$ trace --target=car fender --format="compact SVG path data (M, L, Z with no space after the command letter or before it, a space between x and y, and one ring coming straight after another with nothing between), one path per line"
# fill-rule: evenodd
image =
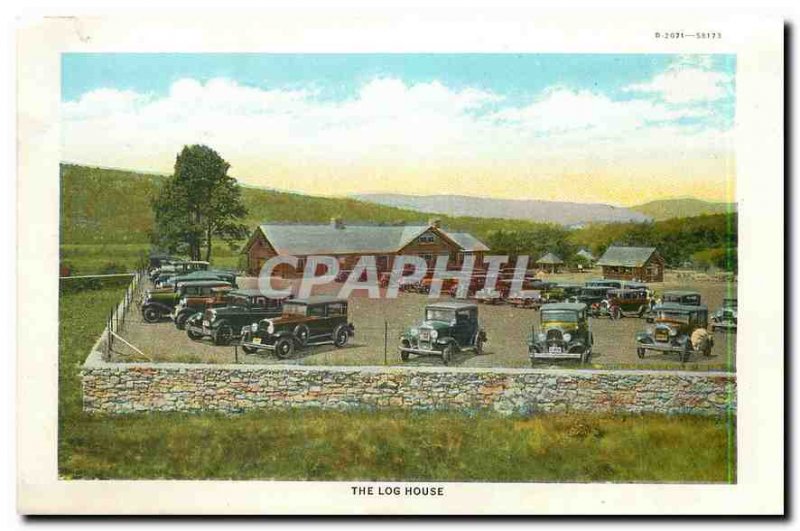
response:
M157 301L150 301L142 304L142 311L148 308L156 308L160 310L165 313L171 313L172 308L167 305Z

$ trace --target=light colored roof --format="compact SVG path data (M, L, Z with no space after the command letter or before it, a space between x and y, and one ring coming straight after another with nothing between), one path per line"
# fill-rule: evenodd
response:
M563 261L559 257L552 253L548 253L543 256L537 260L536 264L551 264L555 265L559 264L563 264Z
M400 250L432 227L429 225L384 226L380 225L352 225L344 224L343 228L337 228L330 224L263 224L258 227L279 255L307 255L388 253ZM467 233L450 233L441 229L437 229L446 237L451 239L465 250L489 250L484 244Z
M453 232L441 231L447 236L460 246L465 251L489 251L489 247L469 233L461 232Z
M640 267L647 262L656 250L655 247L632 247L610 246L598 261L596 265L607 266Z
M595 260L594 256L591 252L586 249L580 249L576 254L576 255L581 256L591 261Z

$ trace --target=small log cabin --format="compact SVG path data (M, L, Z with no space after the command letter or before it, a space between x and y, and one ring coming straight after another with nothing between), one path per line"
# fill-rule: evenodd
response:
M256 276L267 259L280 255L298 257L298 268L282 264L275 268L273 275L288 278L302 276L307 257L315 255L338 257L340 271L352 270L361 256L370 255L375 256L378 272L391 271L396 255L417 255L425 260L429 268L433 268L439 255L448 255L448 269L460 268L466 256L474 254L476 267L481 266L484 253L489 250L487 246L469 233L445 231L436 219L425 225L346 225L337 217L328 224L262 224L255 229L242 250L247 258L247 272Z
M610 246L596 264L602 267L603 278L607 279L639 281L644 282L663 282L665 261L654 247L634 247Z

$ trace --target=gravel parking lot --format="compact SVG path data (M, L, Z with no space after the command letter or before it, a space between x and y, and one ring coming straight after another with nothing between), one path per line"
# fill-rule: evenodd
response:
M422 317L424 305L430 300L425 295L403 293L395 300L374 300L355 294L350 299L350 320L355 324L356 334L345 348L338 349L332 346L322 346L296 352L292 360L280 360L269 354L247 355L240 349L213 346L210 341L198 342L192 341L170 321L154 324L144 323L139 314L129 316L121 335L155 361L225 363L233 363L238 358L238 363L333 365L441 365L441 359L436 357L413 357L407 362L402 362L397 351L398 336L403 329ZM600 318L591 320L595 341L594 351L589 366L596 368L651 368L685 370L734 370L736 355L736 333L715 332L715 344L711 356L693 355L688 363L681 365L677 354L650 353L644 360L636 356L635 333L647 325L643 319L625 318L616 321ZM472 367L530 367L526 343L532 325L538 326L539 311L502 306L481 306L479 310L480 320L488 336L484 354L460 353L453 361L453 366ZM657 292L672 289L690 289L699 291L710 312L715 310L729 291L735 294L736 286L718 281L680 280L668 277L666 282L652 286ZM118 342L114 359L119 361L137 359L133 351ZM244 278L239 281L240 287L256 287L256 279ZM580 366L570 362L559 362L540 366L551 367ZM340 284L322 287L320 293L337 291Z

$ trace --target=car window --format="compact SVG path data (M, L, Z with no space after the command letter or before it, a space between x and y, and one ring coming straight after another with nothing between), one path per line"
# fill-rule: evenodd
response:
M307 315L317 317L325 317L325 305L318 305L316 306L309 306L307 310Z
M461 323L470 321L469 320L470 314L469 310L461 310L456 313L457 322Z
M453 320L454 316L454 312L451 310L439 309L431 308L426 310L426 320L431 321L442 321L449 322Z
M328 316L337 316L346 315L347 313L346 305L343 303L332 303L328 305Z
M542 322L577 322L578 316L577 312L566 310L542 310L541 317Z
M283 313L291 315L299 315L303 316L306 315L306 311L307 307L301 304L283 304Z

